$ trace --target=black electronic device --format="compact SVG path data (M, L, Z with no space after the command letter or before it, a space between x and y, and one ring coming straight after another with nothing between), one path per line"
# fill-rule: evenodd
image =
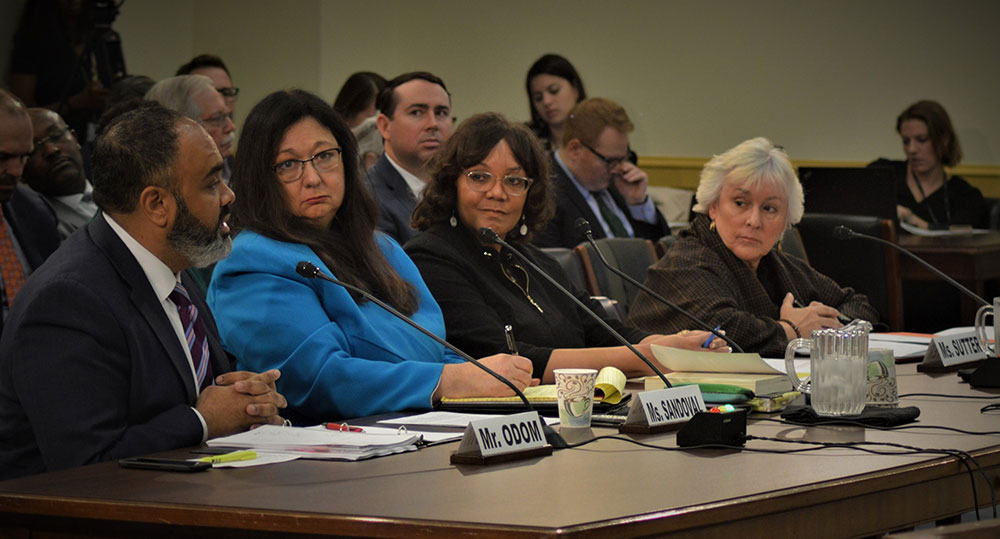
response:
M203 471L212 467L212 463L192 460L143 457L136 457L132 458L125 458L118 461L120 466L124 468L129 468L190 473Z

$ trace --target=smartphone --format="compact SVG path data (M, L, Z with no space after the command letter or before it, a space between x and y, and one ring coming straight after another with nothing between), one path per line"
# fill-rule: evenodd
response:
M148 469L153 470L181 472L197 472L206 470L212 467L212 463L177 459L137 457L121 459L118 461L120 466L126 468Z

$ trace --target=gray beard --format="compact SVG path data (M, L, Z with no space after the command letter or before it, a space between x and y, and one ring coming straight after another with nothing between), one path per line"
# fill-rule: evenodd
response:
M232 237L224 236L220 232L225 212L220 217L219 222L215 228L206 227L191 214L180 196L174 196L178 203L178 214L174 225L167 235L167 240L171 247L188 260L191 266L199 268L207 267L228 256L232 247Z

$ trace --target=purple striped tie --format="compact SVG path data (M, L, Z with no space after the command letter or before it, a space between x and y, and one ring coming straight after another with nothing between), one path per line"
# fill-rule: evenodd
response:
M187 292L179 281L168 297L177 307L193 363L198 387L202 389L211 384L212 376L206 332L202 321L199 317L198 309L193 305Z

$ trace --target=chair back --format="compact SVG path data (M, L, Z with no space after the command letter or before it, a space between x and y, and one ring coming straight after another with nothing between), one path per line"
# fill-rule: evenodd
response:
M541 248L541 251L556 260L568 277L569 283L579 290L590 290L585 277L583 266L579 257L572 249L561 247L549 247L547 248Z
M809 255L809 264L815 269L845 287L850 287L867 296L870 303L879 313L882 322L888 325L890 330L899 331L903 329L903 309L901 280L899 270L898 253L889 247L861 240L842 240L834 238L833 229L840 224L860 233L870 235L895 243L897 242L895 227L891 220L876 217L834 214L807 214L797 226L804 246Z
M665 256L676 241L676 236L672 235L667 235L662 237L656 242L655 247L656 254L658 259L659 259Z
M613 273L602 264L598 256L588 242L574 248L581 260L591 295L599 296L603 295L617 301L623 312L627 313L639 289ZM657 261L655 248L650 240L637 238L604 238L595 241L609 263L640 282L645 282L648 267Z
M808 263L809 259L807 256L801 235L798 230L793 226L784 232L780 241L781 243L782 252L789 255L794 256Z

